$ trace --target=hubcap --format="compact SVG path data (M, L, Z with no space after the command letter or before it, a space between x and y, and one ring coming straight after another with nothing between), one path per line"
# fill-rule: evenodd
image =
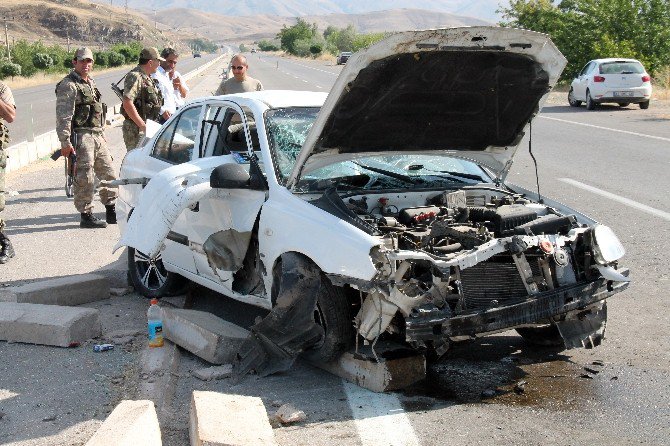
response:
M162 262L161 254L158 254L155 258L150 258L146 255L136 250L135 252L134 259L138 275L143 286L152 290L160 289L165 283L167 279L167 271Z

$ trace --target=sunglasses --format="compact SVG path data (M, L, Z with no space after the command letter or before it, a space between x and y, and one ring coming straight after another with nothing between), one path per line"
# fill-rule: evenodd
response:
M234 70L241 70L246 67L243 66L232 66L230 67Z

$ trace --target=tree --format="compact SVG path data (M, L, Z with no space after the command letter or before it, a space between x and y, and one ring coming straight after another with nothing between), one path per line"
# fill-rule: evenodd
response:
M299 17L296 24L290 27L283 26L282 30L277 34L277 38L280 40L281 48L287 52L293 54L297 54L295 46L297 41L309 41L317 34L317 25L313 24L311 25Z
M319 55L322 51L322 45L320 44L314 44L310 46L309 50L313 57L315 57Z
M22 70L20 65L15 63L5 62L0 68L0 73L3 78L10 76L12 77L12 79L16 76L20 76Z
M115 67L123 65L126 61L126 60L123 54L115 52L116 51L110 51L108 54L108 65L111 67Z
M278 51L280 48L279 44L268 40L262 40L258 42L258 46L261 51Z
M557 4L550 0L510 0L509 7L499 10L505 20L501 25L528 29L549 34L556 45L568 60L568 65L564 71L562 78L566 80L579 71L588 60L606 57L629 57L641 60L649 72L653 75L663 67L670 64L670 2L666 0L610 0L606 1L590 0L564 0Z
M99 51L94 53L95 63L95 65L100 67L104 67L109 65L109 53L104 51Z
M32 61L34 66L39 69L45 70L53 66L54 62L52 58L47 54L41 53L37 53L33 55Z

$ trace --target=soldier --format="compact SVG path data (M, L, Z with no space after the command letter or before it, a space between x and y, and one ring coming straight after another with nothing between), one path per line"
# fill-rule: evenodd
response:
M81 213L80 228L103 228L110 224L116 224L115 203L117 194L115 189L101 187L99 191L100 200L106 207L106 222L95 217L92 213L95 188L95 175L102 180L113 180L117 177L113 174L112 160L104 135L106 105L101 102L101 95L94 81L89 75L93 67L94 59L90 49L84 47L76 50L73 60L74 69L56 85L56 112L57 116L56 131L61 144L61 154L66 157L74 151L77 156L76 172L73 191L75 208Z
M5 200L4 195L5 173L6 161L7 157L6 152L9 141L9 133L7 127L2 121L4 120L9 123L13 122L15 118L15 102L10 88L0 81L0 213L4 208ZM0 264L6 264L15 254L13 247L8 237L4 234L3 230L5 226L4 220L0 216Z
M138 66L132 70L125 76L122 107L122 114L125 118L122 129L127 150L135 149L141 140L140 134L145 132L147 119L158 121L163 100L160 90L151 76L157 71L161 61L166 61L159 54L156 48L148 47L141 50Z

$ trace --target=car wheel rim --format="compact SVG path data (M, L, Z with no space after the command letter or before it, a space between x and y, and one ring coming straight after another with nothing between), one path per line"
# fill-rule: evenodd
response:
M146 255L138 251L135 251L134 260L139 278L142 285L148 289L153 290L159 289L164 286L164 285L167 280L167 272L163 264L161 255L159 254L154 258L150 258Z

